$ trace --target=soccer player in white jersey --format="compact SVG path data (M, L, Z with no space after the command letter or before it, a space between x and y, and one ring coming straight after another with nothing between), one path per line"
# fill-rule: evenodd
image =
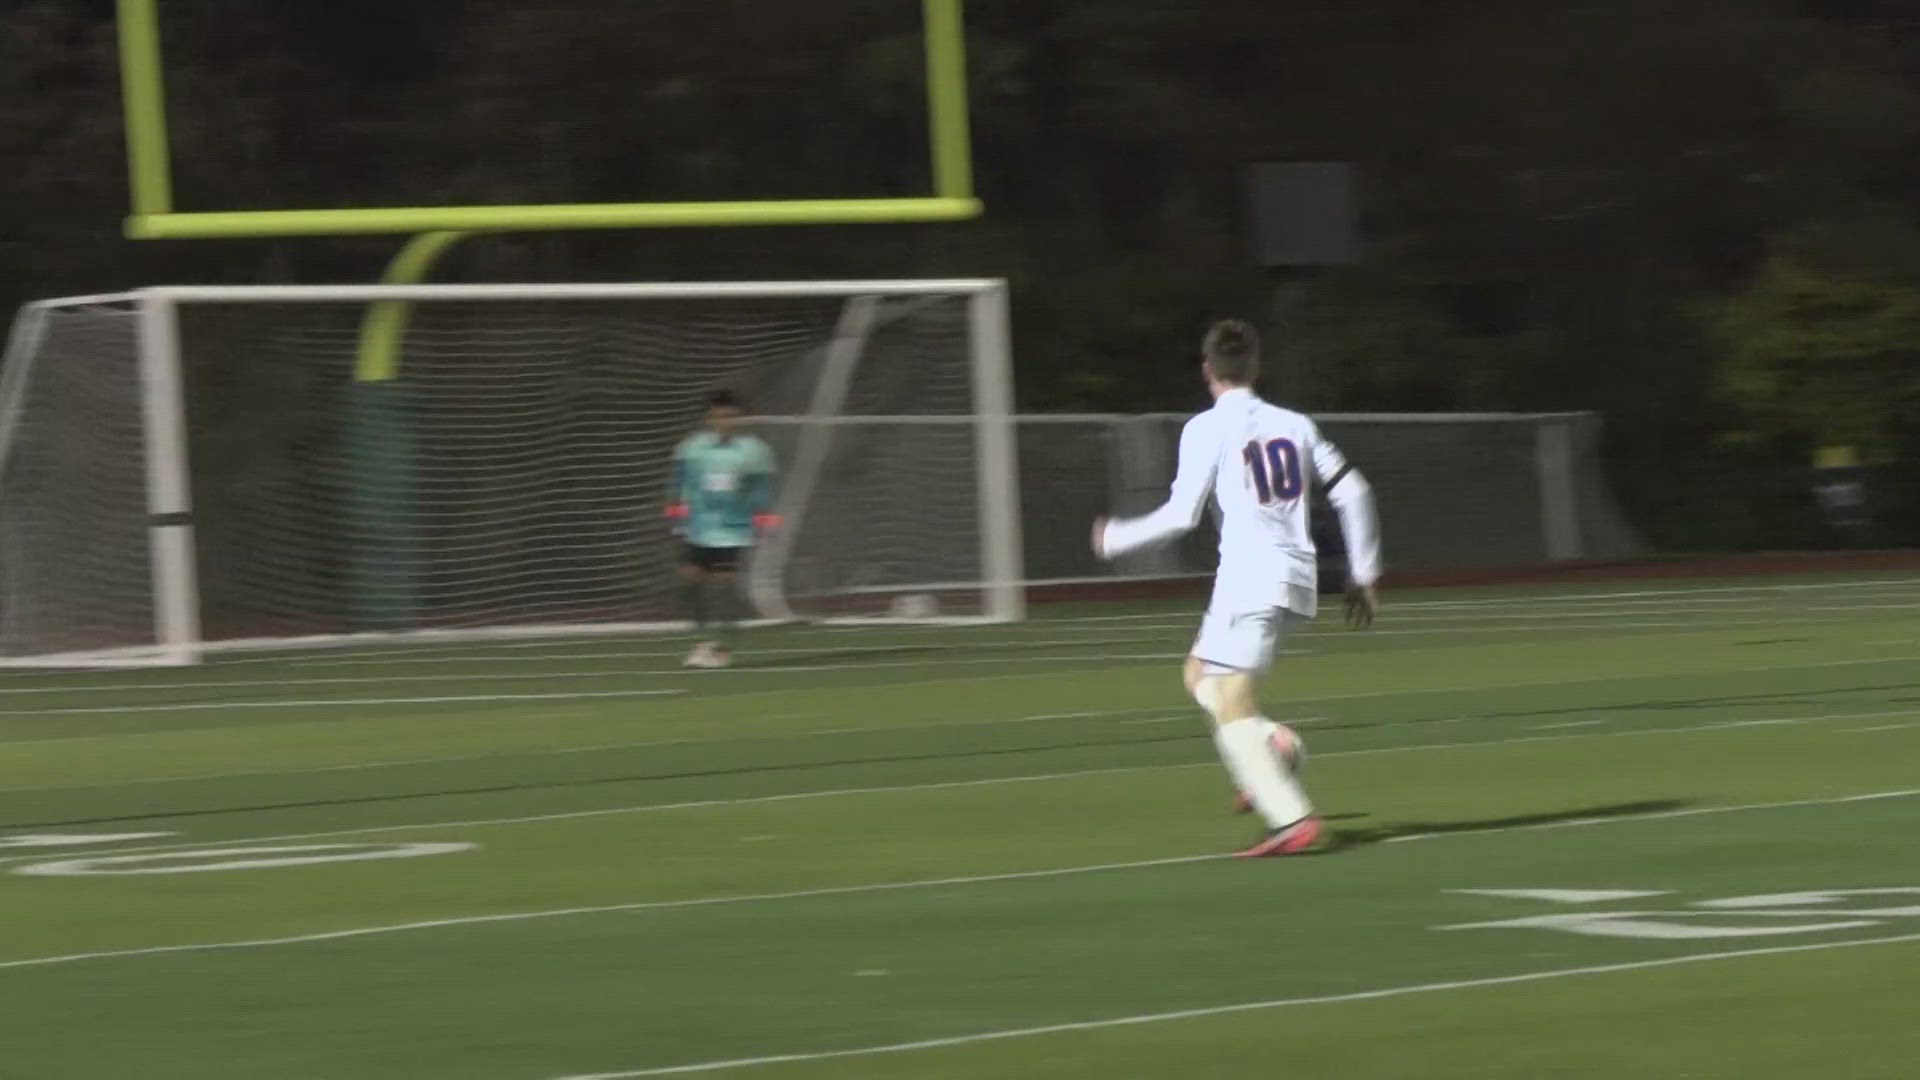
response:
M1269 831L1259 842L1239 853L1243 857L1285 856L1309 849L1323 829L1291 766L1299 751L1297 735L1261 714L1258 683L1288 632L1317 613L1317 557L1309 529L1308 483L1317 478L1340 519L1350 559L1347 607L1351 625L1370 626L1377 602L1374 586L1381 568L1373 495L1367 482L1307 416L1261 401L1251 389L1259 368L1259 339L1253 327L1241 321L1216 322L1205 336L1203 374L1216 404L1188 421L1181 435L1177 472L1168 501L1150 514L1126 520L1096 519L1093 536L1095 555L1110 559L1172 539L1196 527L1211 496L1220 512L1220 557L1211 600L1183 671L1186 688L1213 720L1216 745L1244 800L1264 818Z

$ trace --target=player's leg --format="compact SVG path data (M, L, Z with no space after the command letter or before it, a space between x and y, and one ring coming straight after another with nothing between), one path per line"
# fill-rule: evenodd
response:
M679 570L682 609L693 626L699 638L684 663L690 667L707 666L715 644L707 637L710 627L710 610L708 599L707 549L687 545Z
M1240 854L1251 856L1289 854L1313 844L1321 827L1294 773L1283 763L1275 741L1285 735L1280 726L1262 714L1258 701L1259 678L1269 664L1274 648L1289 622L1289 613L1279 610L1230 614L1209 612L1186 668L1190 693L1213 716L1216 746L1242 794L1268 825L1269 836Z
M1190 654L1183 663L1183 682L1188 693L1209 717L1210 726L1217 724L1222 708L1222 679L1210 674L1208 664L1195 655ZM1233 809L1236 814L1250 813L1255 808L1246 794L1238 786L1236 781Z
M708 575L712 587L710 602L714 617L717 666L724 666L730 662L740 634L740 597L736 570L731 566Z

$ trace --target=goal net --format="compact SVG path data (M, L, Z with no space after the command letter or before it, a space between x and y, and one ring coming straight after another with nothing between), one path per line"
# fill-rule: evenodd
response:
M679 551L665 519L673 445L701 423L706 395L724 386L744 394L781 467L776 507L786 520L751 559L742 584L763 617L1013 620L1021 615L1019 518L1003 285L972 280L583 286L227 287L161 289L31 304L15 323L0 380L0 663L188 662L203 648L336 637L504 634L675 625L673 570ZM402 304L407 326L394 372L367 363L365 323L374 307Z

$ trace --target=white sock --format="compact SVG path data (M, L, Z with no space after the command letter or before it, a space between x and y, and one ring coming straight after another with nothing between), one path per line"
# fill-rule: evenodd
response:
M1265 717L1250 717L1215 726L1215 744L1236 783L1270 827L1276 829L1288 826L1310 815L1311 805L1297 781L1281 766L1270 742L1277 726Z

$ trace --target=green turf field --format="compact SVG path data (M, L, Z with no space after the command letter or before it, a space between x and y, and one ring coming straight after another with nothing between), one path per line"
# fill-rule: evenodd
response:
M795 629L758 633L736 671L683 673L684 638L614 638L234 655L184 670L0 675L0 1076L10 1080L536 1080L618 1076L1050 1078L1913 1078L1920 1064L1920 574L1637 583L1523 591L1398 593L1366 636L1322 620L1275 672L1267 699L1308 738L1307 781L1336 830L1326 854L1250 863L1219 857L1251 838L1175 669L1195 619L1184 606L1060 606L1007 629Z

